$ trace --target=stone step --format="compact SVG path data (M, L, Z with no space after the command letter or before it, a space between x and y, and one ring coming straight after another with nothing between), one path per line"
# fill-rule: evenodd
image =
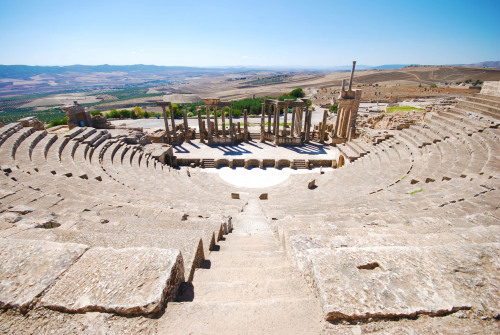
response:
M203 159L201 165L202 168L215 168L215 163L214 159Z
M294 160L293 162L296 169L306 169L308 168L306 164L305 160Z
M285 264L280 264L273 267L237 267L233 268L229 267L223 267L225 268L211 266L211 269L199 268L195 270L194 278L193 282L197 283L202 282L222 282L243 281L249 278L262 278L268 276L272 278L283 278L293 273L293 272L297 273L295 268L285 262ZM212 253L213 258L214 253Z
M280 279L267 279L268 275L257 277L251 277L251 272L247 272L247 279L236 281L220 281L222 282L212 281L208 282L195 279L193 285L197 303L204 302L218 302L222 303L241 302L262 302L267 301L272 302L276 299L294 299L311 294L309 289L298 273L293 277L288 274L286 278ZM244 272L244 269L234 269L239 272ZM266 278L266 280L261 279Z
M229 303L211 302L193 302L169 303L163 316L158 322L158 333L175 335L180 334L282 334L319 334L322 327L322 321L320 315L311 316L310 312L315 311L319 308L317 300L311 299L281 299L277 298L272 301L257 302L233 302Z

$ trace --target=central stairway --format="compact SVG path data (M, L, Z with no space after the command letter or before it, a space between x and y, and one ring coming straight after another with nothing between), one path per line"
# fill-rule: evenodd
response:
M234 220L232 233L227 236L225 241L220 241L220 251L211 253L205 268L196 269L192 286L187 285L178 302L169 303L164 314L159 321L158 334L319 334L323 326L320 302L313 295L298 271L289 261L272 232L258 200L250 200L243 210Z

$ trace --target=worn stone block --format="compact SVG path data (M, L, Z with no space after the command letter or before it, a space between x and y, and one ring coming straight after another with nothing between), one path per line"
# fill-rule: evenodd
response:
M326 320L346 320L376 318L411 317L421 314L440 315L463 309L476 308L486 310L496 316L500 310L500 274L498 270L500 266L500 243L477 245L451 245L431 247L385 247L322 249L307 249L307 256L310 262L303 269L306 276L311 276L310 281L316 288L322 303Z
M17 307L23 310L29 307L35 298L41 294L44 290L82 255L89 248L85 245L70 243L56 243L46 241L0 239L0 262L1 266L0 277L0 308Z
M40 302L44 306L56 310L71 312L110 312L127 315L136 314L150 314L160 312L165 302L173 299L180 283L184 281L184 269L182 256L179 250L175 249L143 248L134 248L118 249L97 247L91 249L81 257L48 292Z

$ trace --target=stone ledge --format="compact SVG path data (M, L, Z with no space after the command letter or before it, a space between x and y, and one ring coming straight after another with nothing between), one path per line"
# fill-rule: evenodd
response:
M61 311L70 312L109 312L126 315L153 314L161 311L165 301L170 301L174 298L180 283L184 281L184 267L181 253L178 249L136 248L117 249L96 247L91 249L82 256L80 260L67 271L64 275L48 292L41 300L42 306Z
M41 293L45 290L89 248L85 245L70 243L58 243L38 240L0 239L0 262L1 266L0 277L0 308L18 307L21 310L26 310Z

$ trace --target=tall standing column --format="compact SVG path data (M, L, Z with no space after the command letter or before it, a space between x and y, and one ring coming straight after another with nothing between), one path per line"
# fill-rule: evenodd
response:
M284 112L284 120L283 131L282 135L284 136L288 136L286 135L287 133L287 115L289 111L289 107L287 107L289 106L285 107Z
M323 119L320 131L320 143L324 143L324 140L326 127L327 113L328 113L327 110L324 110Z
M305 120L305 126L304 124L305 132L305 142L308 143L309 143L310 139L310 131L311 117L312 111L310 111L308 107L306 107Z
M203 125L203 123L201 115L201 108L197 110L198 114L198 123L199 131L200 143L204 143Z
M225 138L226 134L225 121L225 107L222 107L221 110L221 122L222 130L222 134Z
M218 111L218 107L214 107L214 120L215 136L218 137L219 137L218 124L218 115L217 117Z
M209 141L210 143L210 139L212 138L212 135L210 127L210 108L208 105L206 108L206 115L207 133L207 138Z
M244 142L248 142L249 141L248 134L248 120L247 109L244 109Z
M183 110L183 114L184 128L184 137L185 141L189 143L190 141L188 131L188 127L187 114L186 110Z
M273 127L275 139L275 144L278 144L279 140L279 125L280 111L279 107L277 107L275 108L274 121Z
M170 110L171 121L172 129L173 140L175 143L176 139L176 133L175 118L173 108L170 104L169 108Z
M229 109L229 118L230 136L232 142L234 138L234 129L233 125L232 110L232 106L230 106Z
M276 107L272 105L269 106L268 115L268 133L271 133L272 132L271 129L272 122L271 117L271 106L275 111Z
M263 143L265 142L265 107L266 107L265 103L262 103L261 118L261 123L260 142Z
M292 107L292 115L291 130L290 135L293 139L294 135L295 126L296 114L296 107Z
M340 106L337 110L336 122L333 136L336 137L338 137L338 130L340 122L340 120L342 112L342 108Z
M169 127L168 122L168 117L167 113L166 108L165 106L162 106L164 122L165 125L166 135L168 139L168 144L170 141L170 136L171 136Z

